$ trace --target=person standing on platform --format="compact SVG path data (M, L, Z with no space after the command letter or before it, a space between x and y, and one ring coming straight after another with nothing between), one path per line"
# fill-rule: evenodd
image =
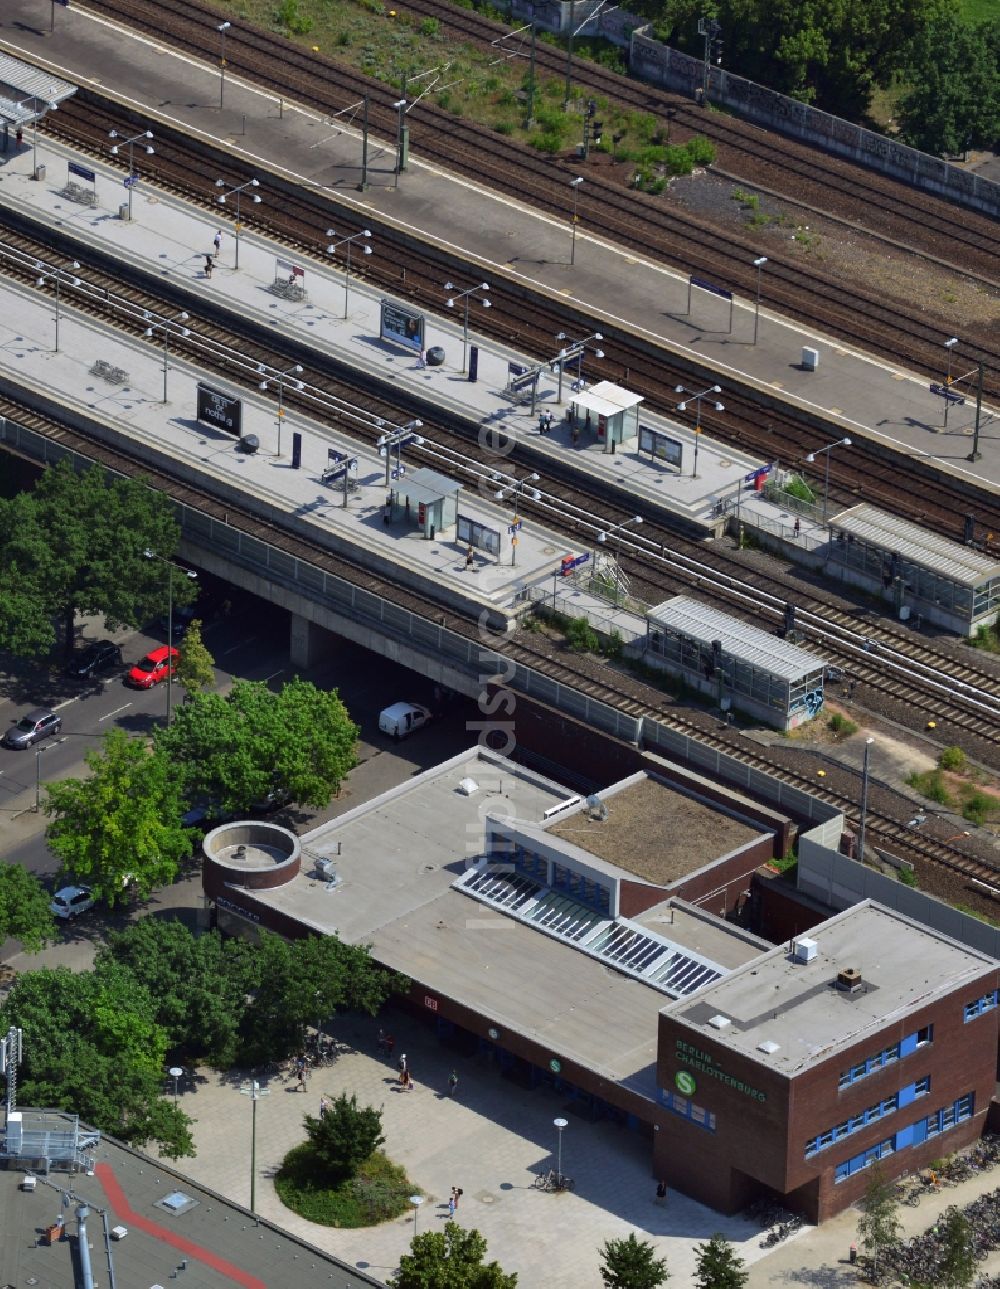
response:
M205 254L205 262L204 271L206 279L211 279L213 267L213 258L211 254Z
M220 229L216 234L214 239L215 257L218 258L221 253L222 233Z

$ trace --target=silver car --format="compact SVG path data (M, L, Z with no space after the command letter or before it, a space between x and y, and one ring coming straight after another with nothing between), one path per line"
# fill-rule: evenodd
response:
M61 717L49 710L38 709L25 715L15 724L10 727L3 738L4 745L13 749L22 750L43 739L61 731Z

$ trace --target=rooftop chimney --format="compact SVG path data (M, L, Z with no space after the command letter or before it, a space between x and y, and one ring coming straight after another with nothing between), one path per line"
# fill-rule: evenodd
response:
M836 983L838 989L852 993L857 991L862 985L862 976L860 970L853 967L845 968L838 972Z

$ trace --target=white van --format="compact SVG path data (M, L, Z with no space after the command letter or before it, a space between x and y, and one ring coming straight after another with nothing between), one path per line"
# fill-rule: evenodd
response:
M397 739L405 737L426 725L432 718L430 710L420 705L404 702L397 702L382 710L379 717L379 728L381 732Z

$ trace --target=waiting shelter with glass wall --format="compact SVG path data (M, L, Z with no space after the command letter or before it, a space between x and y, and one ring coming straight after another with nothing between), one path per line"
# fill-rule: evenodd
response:
M996 623L1000 609L1000 563L969 546L939 535L906 520L885 513L868 504L860 504L841 513L829 522L830 538L824 572L876 594L893 605L902 620L917 616L964 635L974 634L979 627Z
M458 496L461 491L460 484L429 468L422 468L407 477L393 482L390 495L390 514L393 522L404 520L419 528L423 535L431 541L456 525Z
M606 453L613 453L624 441L637 438L639 407L644 398L608 381L602 381L587 389L573 395L569 410L569 420L574 434L582 433L586 441L602 444Z
M678 596L648 611L644 660L682 678L687 684L716 699L723 710L738 709L777 728L790 729L818 714L824 703L824 661L813 654L690 597Z

